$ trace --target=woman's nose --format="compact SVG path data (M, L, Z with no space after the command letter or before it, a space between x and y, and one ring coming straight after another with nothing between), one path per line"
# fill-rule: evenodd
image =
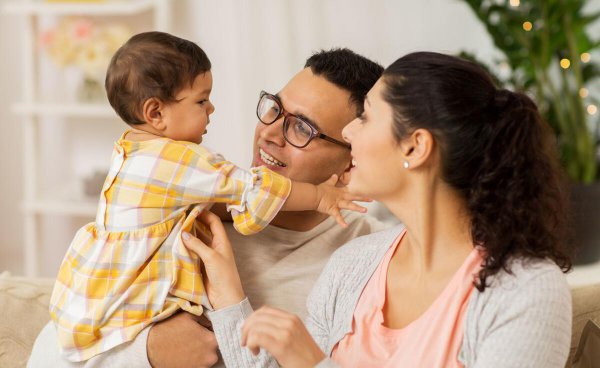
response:
M346 142L351 143L352 133L352 131L353 127L358 119L359 118L356 118L353 120L344 127L342 131L342 137Z

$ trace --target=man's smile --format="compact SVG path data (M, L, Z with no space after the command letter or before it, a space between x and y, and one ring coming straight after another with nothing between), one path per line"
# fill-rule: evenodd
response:
M261 148L259 148L259 152L260 160L264 163L271 166L286 167L286 164L278 160L274 157L267 153Z

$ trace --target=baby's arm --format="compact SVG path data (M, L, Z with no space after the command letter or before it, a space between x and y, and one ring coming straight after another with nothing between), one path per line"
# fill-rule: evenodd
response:
M347 209L364 213L368 210L352 201L370 201L368 199L355 195L349 193L345 187L337 187L338 178L335 174L326 181L318 185L308 183L293 181L290 193L282 208L282 211L296 211L315 210L333 216L341 226L347 226L339 209Z
M361 198L348 194L345 189L336 187L337 179L335 175L327 181L318 185L297 182L291 183L290 179L270 170L263 166L253 168L249 171L243 170L216 153L212 153L200 146L186 147L185 152L189 157L190 174L186 176L187 180L181 185L191 189L185 191L182 204L215 203L213 210L226 222L229 216L219 207L218 203L227 204L236 229L241 233L246 235L255 233L266 227L280 210L291 211L315 210L333 216L343 227L345 223L340 213L341 208L362 212L367 210L351 202Z

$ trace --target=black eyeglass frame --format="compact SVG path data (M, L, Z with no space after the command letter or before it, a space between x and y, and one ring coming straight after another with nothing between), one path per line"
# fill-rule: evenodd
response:
M288 112L283 107L283 105L277 96L264 91L261 91L256 110L256 114L260 122L266 125L271 125L282 116L284 116L283 126L282 127L285 140L293 146L299 148L304 148L315 138L319 138L341 146L348 149L351 149L351 145L345 142L340 141L322 133L311 123L304 119ZM298 119L310 127L311 135L305 144L300 146L293 143L289 140L286 133L289 127L289 118L292 117ZM263 98L266 96L270 98L279 106L279 114L270 122L263 121L259 113L259 109Z

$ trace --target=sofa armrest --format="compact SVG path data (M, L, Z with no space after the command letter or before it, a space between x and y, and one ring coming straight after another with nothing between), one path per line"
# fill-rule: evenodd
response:
M582 334L583 329L587 322L591 320L600 325L600 283L587 286L579 287L572 289L573 313L572 340L570 354L566 367L572 367L573 357L577 350Z
M0 367L14 367L25 366L36 338L43 327L50 319L48 307L54 280L49 278L38 278L12 277L6 272L0 275Z

